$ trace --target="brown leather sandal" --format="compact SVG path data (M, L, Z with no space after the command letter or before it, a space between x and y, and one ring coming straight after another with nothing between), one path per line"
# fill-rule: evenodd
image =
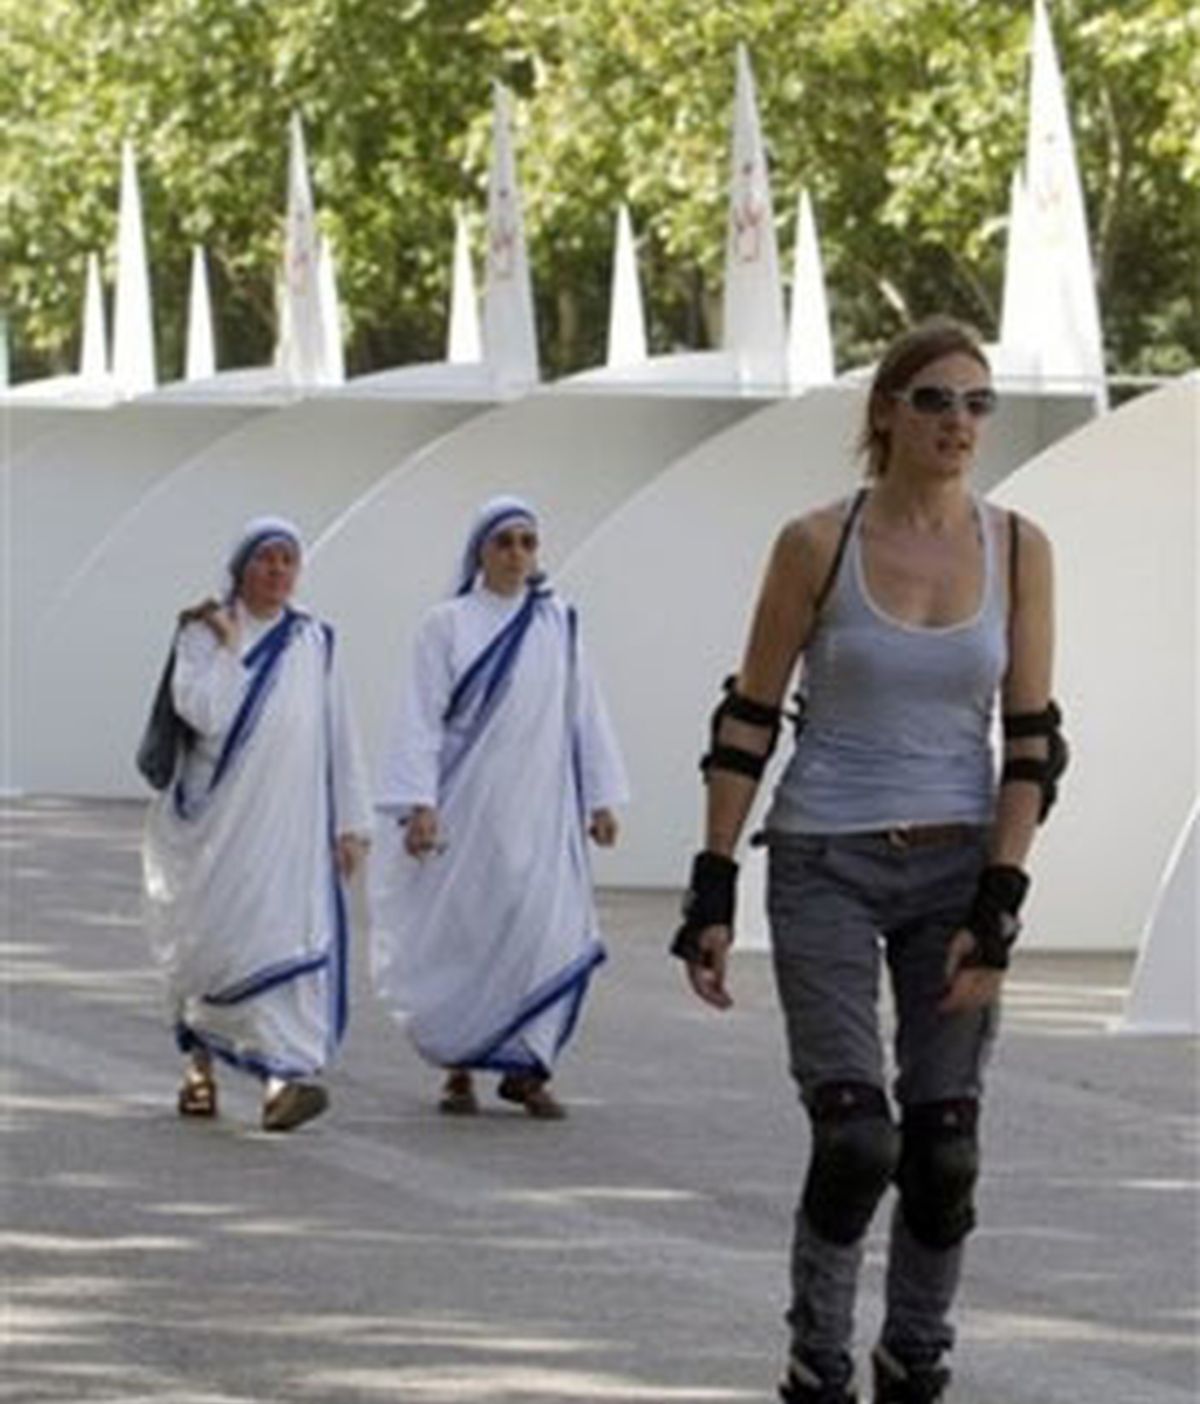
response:
M527 1073L510 1073L503 1076L497 1087L497 1095L502 1099L523 1106L527 1114L534 1119L555 1120L565 1119L567 1115L566 1109L549 1090L548 1079Z
M217 1085L209 1065L192 1063L187 1069L177 1097L177 1110L180 1117L201 1118L214 1118L217 1114L218 1108Z
M298 1080L287 1082L278 1090L264 1100L261 1118L263 1130L274 1132L288 1132L323 1113L328 1108L329 1098L327 1091L320 1084Z
M475 1092L471 1073L464 1069L452 1069L448 1073L438 1105L439 1112L448 1115L472 1115L478 1113L479 1105Z

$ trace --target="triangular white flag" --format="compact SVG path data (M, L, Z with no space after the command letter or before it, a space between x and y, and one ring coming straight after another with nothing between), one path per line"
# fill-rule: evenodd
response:
M742 383L771 387L781 386L786 380L784 305L768 170L756 102L754 82L747 51L740 43L738 48L729 214L726 251L722 346L736 357Z
M461 211L455 210L455 237L451 293L450 321L447 349L447 361L454 364L477 363L483 359L479 309L473 266L466 223Z
M192 248L191 274L185 369L185 379L191 381L210 378L215 374L215 355L212 319L205 254L201 246L197 245Z
M340 385L345 383L345 371L342 322L337 288L336 263L330 241L324 237L318 237L318 288L322 335L322 349L320 383L328 385Z
M1049 386L1084 389L1095 393L1102 409L1107 403L1102 336L1082 191L1064 89L1044 0L1034 0L1029 122L1025 174L1026 201L1020 223L1031 247L1028 256L1040 269L1034 342L1037 347L1040 373Z
M281 370L295 386L310 386L320 383L325 349L320 306L317 235L313 199L309 179L302 126L298 114L293 114L290 126L289 166L283 274L283 296L286 307L280 338Z
M98 255L93 253L88 256L87 265L82 342L78 373L83 381L95 385L106 382L108 377L108 343L104 299Z
M539 382L539 372L534 305L508 111L508 95L498 83L494 87L493 150L488 192L487 234L488 242L483 325L484 355L498 389L514 391L530 388Z
M803 190L798 203L788 346L788 373L790 384L796 388L830 383L836 375L827 299L815 219L809 194Z
M1008 350L1035 355L1037 344L1037 307L1040 273L1029 227L1028 199L1022 170L1017 170L1012 176L1000 325L1000 344Z
M133 147L128 140L123 145L118 230L118 250L115 298L112 373L116 389L121 395L132 396L152 391L157 383L150 285L140 198Z
M628 208L623 202L618 211L610 309L607 355L607 365L612 369L645 363L648 354L643 303L639 281L635 243Z
M277 339L272 354L272 365L282 373L290 342L290 305L286 290L287 286L283 260L281 260L276 270L274 294L276 313Z

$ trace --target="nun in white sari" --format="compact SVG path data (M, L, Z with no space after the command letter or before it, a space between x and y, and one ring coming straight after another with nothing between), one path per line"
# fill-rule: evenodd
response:
M580 646L575 611L557 598L537 572L537 520L530 505L508 496L485 504L467 541L456 595L431 609L419 628L384 771L379 809L386 815L372 872L372 965L377 992L401 1020L424 1059L449 1071L439 1107L454 1114L477 1110L472 1069L501 1072L498 1094L539 1118L565 1114L546 1084L576 1022L591 974L604 957L592 892L586 838L607 846L617 839L613 808L628 798L624 768L604 706Z
M286 1131L324 1110L328 1094L314 1079L333 1056L346 1027L347 904L343 885L364 857L372 819L369 791L330 628L290 603L303 551L297 529L280 518L252 521L230 555L227 597L184 612L176 642L172 691L176 711L196 733L171 784L150 808L143 849L147 920L153 950L165 976L178 1046L189 1060L177 1103L182 1116L213 1116L216 1112L215 1059L264 1081L263 1126Z

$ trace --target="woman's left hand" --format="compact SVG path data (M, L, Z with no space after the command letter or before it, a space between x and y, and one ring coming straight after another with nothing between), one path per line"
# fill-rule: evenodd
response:
M975 947L975 937L966 929L957 932L949 943L945 967L946 992L938 1006L940 1013L949 1014L976 1010L999 1001L1005 971L989 967L963 965Z
M335 860L338 871L344 879L349 880L363 863L370 846L369 840L361 835L350 833L345 833L337 836L335 848Z
M619 827L615 813L606 808L600 808L592 811L589 827L589 833L594 842L601 847L611 847L616 843Z

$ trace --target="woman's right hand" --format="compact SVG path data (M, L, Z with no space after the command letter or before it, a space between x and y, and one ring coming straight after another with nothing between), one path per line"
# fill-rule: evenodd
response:
M728 955L733 939L731 927L723 925L715 925L706 928L698 934L697 941L701 956L699 961L687 961L686 968L688 980L694 992L702 1001L719 1010L732 1008L733 1000L726 987Z
M404 838L404 846L409 855L420 860L439 850L442 846L439 841L439 817L436 808L429 806L415 806L410 813L405 825Z

